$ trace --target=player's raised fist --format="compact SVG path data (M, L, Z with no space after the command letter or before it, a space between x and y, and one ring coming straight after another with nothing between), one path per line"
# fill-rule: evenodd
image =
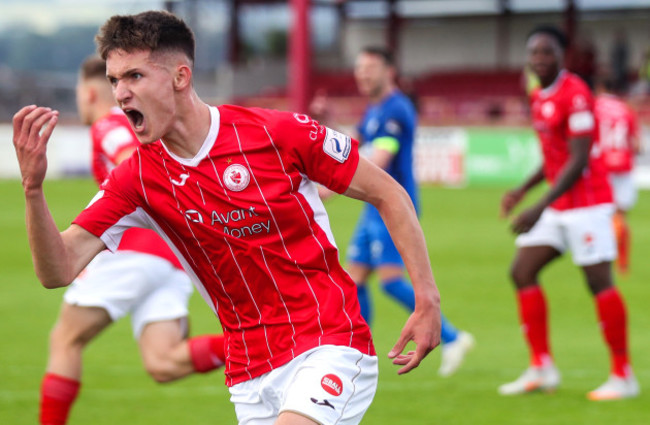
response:
M23 108L13 116L13 141L21 172L23 184L26 191L40 187L44 179L47 167L46 146L58 119L58 112L50 108L31 105Z

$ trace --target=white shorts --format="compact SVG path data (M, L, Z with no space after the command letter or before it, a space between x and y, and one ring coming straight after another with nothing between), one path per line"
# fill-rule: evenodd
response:
M614 260L617 254L615 238L612 227L612 216L615 208L613 204L602 204L596 206L560 211L549 208L545 209L537 223L533 226L529 232L519 235L516 239L516 247L545 246L550 246L562 253L568 249L572 254L573 262L580 266L586 266Z
M239 425L273 425L282 411L292 411L309 418L322 425L358 425L375 396L378 378L378 357L366 355L353 348L330 345L325 345L305 352L288 363L261 376L230 387L231 401L234 405Z
M144 327L148 323L185 317L188 315L188 304L192 291L192 285L188 276L165 259L152 255L130 251L119 251L115 253L106 250L98 254L67 290L64 295L64 301L69 304L87 307L100 307L106 310L114 322L130 313L134 337L139 338Z
M615 203L620 210L627 211L631 209L636 204L638 196L638 191L631 172L625 173L609 173L609 180L613 191Z

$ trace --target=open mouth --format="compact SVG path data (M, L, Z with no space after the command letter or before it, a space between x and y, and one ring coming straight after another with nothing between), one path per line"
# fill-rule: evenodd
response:
M138 130L142 128L144 120L144 117L142 113L134 109L129 109L131 110L124 110L124 111L128 118L131 123L132 127L136 130Z

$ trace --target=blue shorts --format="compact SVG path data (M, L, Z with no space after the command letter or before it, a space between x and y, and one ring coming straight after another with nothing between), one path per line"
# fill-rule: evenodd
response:
M404 264L398 251L392 240L387 228L381 220L369 220L362 216L362 218L357 225L347 251L347 260L350 262L360 263L366 265L370 268L375 268L384 265L395 265L404 267Z

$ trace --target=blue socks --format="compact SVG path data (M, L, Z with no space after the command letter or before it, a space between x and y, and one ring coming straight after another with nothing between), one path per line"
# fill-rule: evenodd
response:
M368 324L369 325L371 324L372 314L372 303L370 298L370 294L366 284L365 283L361 285L357 285L357 290L358 298L360 306L361 314Z
M412 285L403 278L400 277L381 282L381 288L391 297L410 311L414 311L415 305L414 291Z
M445 344L453 342L458 338L458 330L446 319L444 315L441 314L441 340L442 344Z
M414 291L412 285L403 278L399 277L397 278L382 282L381 288L399 303L412 312L415 307ZM449 343L455 341L458 336L458 331L441 313L441 340L443 344ZM370 300L367 293L365 296L368 309L370 305ZM363 306L362 308L362 315L363 313Z

